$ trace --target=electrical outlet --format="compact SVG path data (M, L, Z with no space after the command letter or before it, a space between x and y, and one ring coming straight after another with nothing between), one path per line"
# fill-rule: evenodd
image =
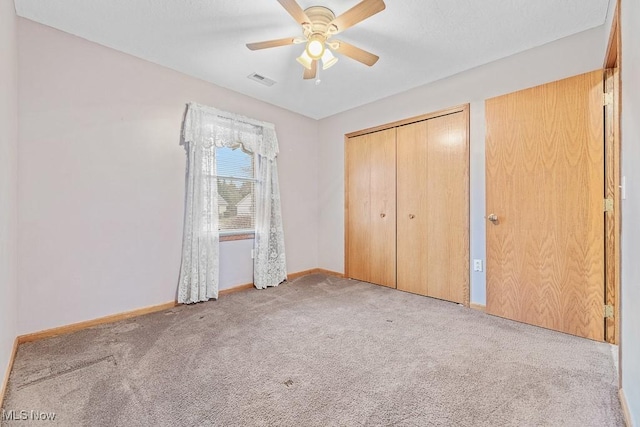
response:
M482 272L483 270L483 263L481 259L474 259L473 267L473 271L476 272Z
M254 259L255 257L255 253L253 248L251 251L251 259Z

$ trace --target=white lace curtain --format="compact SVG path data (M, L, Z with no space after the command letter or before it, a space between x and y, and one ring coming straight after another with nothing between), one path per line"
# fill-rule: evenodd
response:
M278 145L274 125L193 103L189 103L183 128L183 142L188 155L186 202L182 257L178 294L178 303L193 303L218 297L219 269L219 234L218 199L216 175L216 148L243 146L244 150L253 153L256 172L256 212L254 249L254 284L259 290L271 286L276 286L286 279L286 262L276 159L278 152Z

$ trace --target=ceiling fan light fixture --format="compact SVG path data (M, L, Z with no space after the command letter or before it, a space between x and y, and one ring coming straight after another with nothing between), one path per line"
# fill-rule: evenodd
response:
M338 60L332 53L329 49L325 50L322 56L322 61L323 65L322 69L325 70L336 64Z
M320 82L319 76L320 71L328 69L337 63L338 59L334 56L333 51L368 66L374 65L378 60L378 56L350 44L332 39L332 37L384 10L386 6L384 0L359 0L359 3L337 17L332 10L324 6L313 6L302 9L298 0L277 0L280 4L302 28L302 34L297 37L290 37L246 44L247 48L253 51L258 50L305 43L304 51L295 59L304 67L303 80L315 79Z
M306 46L306 52L310 58L316 60L320 59L323 55L325 51L325 44L324 46L325 38L320 34L314 34L309 37L309 40Z
M305 50L296 60L307 69L311 70L312 66L312 62L313 60L308 54L306 50Z

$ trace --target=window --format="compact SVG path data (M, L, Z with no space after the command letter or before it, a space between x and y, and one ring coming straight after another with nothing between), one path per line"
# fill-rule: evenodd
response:
M220 237L229 236L252 235L247 237L253 237L255 226L255 185L256 181L253 155L243 150L242 145L235 148L224 147L216 149L216 157L219 221Z

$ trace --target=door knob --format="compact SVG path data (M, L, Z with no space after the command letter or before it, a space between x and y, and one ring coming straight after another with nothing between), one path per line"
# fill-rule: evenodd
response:
M385 213L381 213L380 216L381 218L385 218L386 216L386 214Z
M493 224L497 224L498 222L498 216L495 214L491 214L487 216L487 219L493 223Z
M409 214L409 219L414 219L415 217L415 215L413 214Z

